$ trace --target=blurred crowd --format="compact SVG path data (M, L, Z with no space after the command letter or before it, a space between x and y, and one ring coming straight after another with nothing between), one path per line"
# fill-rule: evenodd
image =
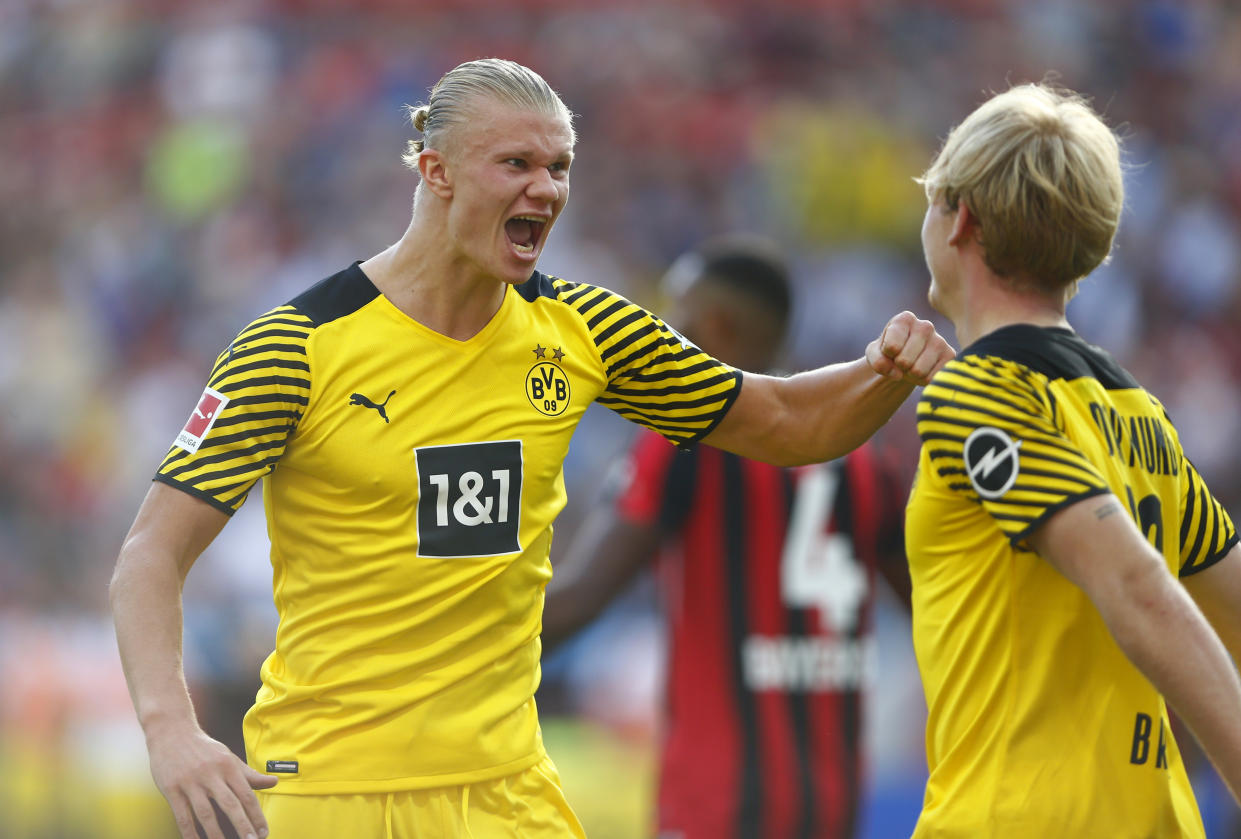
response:
M164 836L170 822L153 790L113 643L105 590L116 551L157 464L193 407L215 356L253 316L397 239L406 224L416 177L399 164L410 129L404 114L442 73L464 60L497 54L542 72L576 114L579 142L571 200L540 265L554 275L610 286L658 310L661 273L678 254L710 234L741 229L769 235L786 247L801 289L789 370L858 355L891 313L906 307L928 317L918 232L926 201L914 181L942 136L990 91L1049 76L1088 95L1126 139L1128 206L1112 261L1084 282L1069 315L1086 338L1105 345L1165 403L1192 458L1233 514L1241 516L1241 293L1241 6L1205 0L731 0L701 1L435 0L224 0L208 4L161 0L0 0L0 345L0 836L16 837ZM258 492L191 574L187 589L187 666L201 713L212 733L240 749L239 716L252 698L275 624ZM624 677L628 693L597 690L603 680L652 671L659 633L624 633L628 647L550 666L549 709L647 732L654 689ZM572 498L557 535L570 534L626 430L592 408L565 465ZM912 466L917 442L906 410L881 435ZM637 835L602 821L591 835ZM916 727L904 748L920 750Z

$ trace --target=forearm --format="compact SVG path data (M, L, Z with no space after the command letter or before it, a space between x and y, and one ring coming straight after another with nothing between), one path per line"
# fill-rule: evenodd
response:
M598 588L586 585L581 569L568 568L555 571L553 579L547 586L542 623L542 637L545 651L562 642L587 623L602 610L609 597Z
M915 388L912 382L878 375L863 358L851 362L832 365L785 378L746 374L739 398L758 403L758 409L747 406L745 423L730 422L731 413L703 442L744 456L778 465L797 465L826 461L845 455L866 441L890 418Z
M1241 725L1241 681L1225 648L1185 591L1158 568L1125 582L1124 593L1115 606L1101 611L1120 647L1165 698L1195 736L1237 799L1241 802Z
M156 481L143 503L118 558L110 588L113 617L123 668L137 715L146 736L152 777L172 810L182 839L206 835L210 839L223 839L222 823L231 823L237 836L266 837L267 825L252 789L270 788L277 780L250 769L223 744L209 737L198 724L184 676L182 661L182 586L190 567L227 521L227 516L204 502Z
M547 586L543 617L543 642L546 650L564 640L597 616L655 554L660 539L654 526L625 519L619 516L607 505L589 515L561 562L556 563L552 579Z
M123 668L138 719L149 737L153 729L197 723L182 665L182 579L175 563L154 560L141 546L130 541L123 549L110 586L112 613Z
M823 462L845 455L865 442L886 423L914 390L914 383L877 375L862 358L849 363L800 374L788 379L786 389L794 421L785 423L784 433L790 441L790 451L799 463Z

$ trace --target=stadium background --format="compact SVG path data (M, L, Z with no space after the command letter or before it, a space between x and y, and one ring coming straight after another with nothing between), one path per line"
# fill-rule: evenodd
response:
M1241 513L1241 331L1241 9L1235 3L930 0L919 2L643 2L300 0L198 4L144 0L0 0L0 551L0 836L16 839L172 838L172 821L149 780L144 748L122 679L107 611L106 585L118 546L160 457L192 408L214 356L253 315L400 236L416 179L398 163L409 130L401 111L458 61L489 55L507 56L540 70L579 116L572 200L540 264L547 272L610 286L658 308L658 278L669 261L704 235L738 228L770 234L787 247L802 286L789 369L856 356L890 314L905 306L925 315L925 275L917 240L924 199L913 181L946 131L990 91L1056 71L1064 84L1085 91L1129 139L1129 205L1112 262L1087 281L1069 313L1085 336L1107 346L1167 403L1191 455L1234 515ZM642 582L594 630L548 661L542 702L551 749L592 837L640 837L648 810L658 690L659 624ZM186 591L187 669L208 730L234 746L274 626L260 502L252 499L192 572ZM905 836L917 811L924 771L920 739L923 709L904 619L885 602L868 740L873 753L865 836ZM573 499L558 529L561 548L629 429L593 408L565 466ZM1233 809L1208 769L1195 774L1212 838L1237 835ZM880 436L911 462L916 445L907 409Z

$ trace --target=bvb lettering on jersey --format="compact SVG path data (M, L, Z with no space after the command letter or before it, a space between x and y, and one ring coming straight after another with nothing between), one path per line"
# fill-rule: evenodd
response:
M657 318L608 290L536 275L508 292L494 319L469 341L455 341L424 327L394 307L355 265L251 323L218 359L203 396L156 476L230 514L262 477L279 618L276 648L262 668L262 686L244 724L249 763L261 772L269 762L287 768L277 791L346 793L467 783L521 771L544 756L532 697L538 684L542 590L550 576L551 522L566 502L561 469L571 435L586 407L595 400L683 445L703 437L721 419L739 390L740 374L685 343Z
M1114 493L1174 574L1189 575L1218 561L1238 540L1232 523L1184 454L1178 434L1158 401L1103 352L1066 330L1020 325L997 330L965 350L928 385L917 408L922 446L918 474L907 509L907 549L914 586L914 642L928 702L927 750L930 775L917 837L1166 836L1202 836L1202 827L1161 696L1121 652L1088 597L1030 549L1026 537L1060 510L1092 495Z

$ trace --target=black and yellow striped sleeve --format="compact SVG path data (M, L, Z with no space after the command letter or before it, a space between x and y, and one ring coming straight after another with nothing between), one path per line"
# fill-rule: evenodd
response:
M608 384L598 402L630 420L655 431L677 445L686 445L701 439L715 427L735 400L741 384L741 372L707 355L656 316L612 291L594 286L561 282L556 289L561 300L575 309L583 319L604 365Z
M933 468L946 486L983 505L1012 544L1018 545L1028 534L1058 510L1084 498L1110 491L1103 475L1054 423L1055 404L1044 377L1017 363L993 357L969 356L950 362L925 389L917 408L918 431Z
M272 310L251 323L217 359L201 403L159 467L155 479L186 491L230 515L240 507L253 485L276 464L309 401L310 373L305 345L313 328L312 321L293 307L285 305ZM203 405L218 406L218 414L203 409Z
M1222 559L1238 542L1238 534L1227 512L1209 491L1203 479L1187 458L1182 458L1181 481L1184 492L1181 501L1180 516L1181 526L1179 534L1180 558L1179 576L1185 577L1206 569Z

